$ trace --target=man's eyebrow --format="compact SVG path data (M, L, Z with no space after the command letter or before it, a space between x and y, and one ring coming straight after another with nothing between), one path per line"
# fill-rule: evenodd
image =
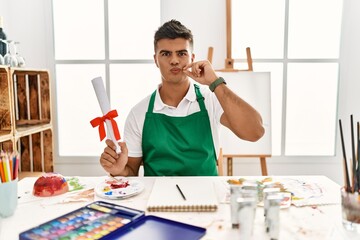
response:
M185 49L181 49L183 50L174 51L177 53L186 53L189 51ZM171 51L167 50L160 50L159 54L160 53L171 53Z
M177 53L182 53L187 52L185 53L189 52L185 49L181 50L175 52Z
M170 53L172 51L164 50L160 50L159 54L160 53Z

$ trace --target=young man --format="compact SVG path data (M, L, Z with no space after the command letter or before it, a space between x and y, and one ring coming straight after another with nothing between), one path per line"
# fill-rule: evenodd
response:
M233 131L239 138L250 141L256 141L263 136L264 130L261 117L257 111L228 88L224 80L218 77L208 61L194 62L193 45L193 36L190 30L174 19L160 26L155 34L154 41L154 60L161 73L161 83L156 91L133 107L126 120L124 134L124 142L120 142L121 150L119 156L115 151L115 147L112 141L106 140L107 146L101 156L100 161L103 168L113 176L125 176L138 175L139 167L143 163L145 176L194 176L199 175L208 176L217 175L216 158L216 150L219 144L218 130L220 123ZM192 83L191 79L200 84Z

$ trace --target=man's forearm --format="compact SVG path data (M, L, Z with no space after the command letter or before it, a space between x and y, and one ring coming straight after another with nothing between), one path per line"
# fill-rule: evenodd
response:
M227 127L235 133L239 138L250 141L256 141L261 138L264 134L264 128L263 128L261 115L249 104L238 96L230 89L223 83L216 88L214 92L220 103L224 111L223 117L221 119L221 123Z

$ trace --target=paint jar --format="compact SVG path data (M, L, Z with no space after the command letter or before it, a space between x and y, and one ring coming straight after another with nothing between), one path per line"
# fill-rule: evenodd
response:
M230 208L232 228L238 228L239 226L237 211L238 207L237 200L241 195L241 189L242 189L241 185L230 185Z
M257 203L257 199L253 197L241 197L237 199L238 208L237 213L238 213L239 229L239 239L245 240L250 239L253 233L253 228L256 210Z
M342 222L345 229L347 230L356 232L360 234L360 194L357 192L353 193L345 191L345 188L341 188L341 200L342 218Z
M250 190L255 191L256 195L256 199L258 203L262 201L262 188L258 182L253 180L245 180L242 185L242 189L246 190Z
M280 227L280 205L283 198L283 196L280 192L276 194L271 194L266 197L266 200L268 203L265 220L266 231L269 236L269 238L275 240L275 239L279 239Z
M275 194L280 192L280 188L272 188L268 187L270 188L264 188L263 193L263 197L264 213L264 217L266 217L268 208L269 208L269 201L268 196L272 194Z

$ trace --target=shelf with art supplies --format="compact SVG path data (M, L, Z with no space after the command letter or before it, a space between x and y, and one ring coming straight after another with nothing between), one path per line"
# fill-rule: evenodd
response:
M360 155L360 133L359 120L356 124L356 132L355 132L353 115L350 115L350 135L351 149L351 155L350 159L347 159L345 141L345 135L343 131L342 121L339 118L339 125L343 158L344 185L341 189L342 222L345 229L356 232L360 233Z
M9 217L13 215L16 209L18 200L17 193L18 171L20 160L18 152L9 152L1 151L0 154L0 213L0 217Z
M39 174L53 170L53 149L50 92L50 79L48 70L23 68L5 66L0 68L0 82L1 80L0 91L3 93L0 98L2 103L0 110L0 116L2 120L0 127L0 149L8 151L18 151L23 160L19 168L21 178L27 173Z
M18 68L10 68L6 66L0 68L0 103L0 137L3 135L14 134L19 136L28 134L39 131L42 127L46 129L51 125L51 115L50 82L49 73L47 70Z
M231 58L231 51L228 50L226 59L225 60L225 68L216 70L216 72L227 80L227 85L240 96L259 111L263 118L265 128L265 134L262 139L255 143L246 142L235 137L231 136L231 132L224 128L221 130L220 139L220 143L223 156L227 161L227 176L233 176L233 161L237 158L258 158L260 161L261 172L264 177L268 175L266 159L272 156L271 153L271 107L270 103L271 96L270 73L266 72L253 72L253 61L251 55L251 50L247 46L246 51L248 69L234 69L234 59ZM209 62L212 62L214 48L209 46L208 53L208 58ZM245 152L247 148L249 152ZM235 145L230 147L229 145Z

